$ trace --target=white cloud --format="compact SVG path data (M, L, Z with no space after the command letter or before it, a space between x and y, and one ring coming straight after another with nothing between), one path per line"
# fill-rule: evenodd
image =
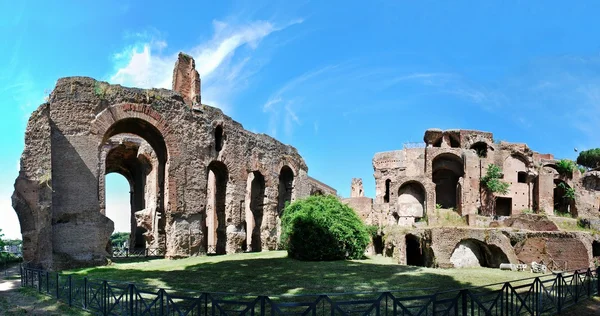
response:
M263 39L273 33L284 29L294 24L301 23L303 20L296 20L282 26L278 26L268 21L257 21L242 25L235 25L220 21L213 21L214 33L211 39L187 48L177 48L175 53L163 54L168 42L155 38L159 36L154 32L151 39L130 47L114 56L115 62L119 65L108 81L128 86L147 88L155 87L160 88L171 88L172 72L179 51L183 51L191 55L196 60L196 68L200 74L202 81L202 93L203 103L223 108L227 106L227 98L250 76L258 70L248 68L248 61L255 57L251 54L259 45ZM234 60L234 56L239 53L248 54ZM142 33L134 37L147 37L148 33ZM241 48L249 48L245 52L239 52Z

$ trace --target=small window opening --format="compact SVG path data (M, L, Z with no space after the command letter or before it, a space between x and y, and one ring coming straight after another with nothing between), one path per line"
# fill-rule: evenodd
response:
M518 172L518 183L527 183L527 173L522 171L520 172Z
M221 125L220 125L215 128L215 148L217 152L221 151L222 150L223 140L223 129Z
M385 188L384 203L389 203L390 197L390 186L391 180L389 179L388 178L385 182Z

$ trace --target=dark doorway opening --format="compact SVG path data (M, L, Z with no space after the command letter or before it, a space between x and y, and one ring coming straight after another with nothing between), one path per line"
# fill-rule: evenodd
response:
M499 216L510 216L512 212L512 198L501 197L497 197L496 200L496 215Z
M420 243L420 239L418 237L411 234L407 234L405 238L406 244L406 261L407 265L416 266L425 266L423 251Z

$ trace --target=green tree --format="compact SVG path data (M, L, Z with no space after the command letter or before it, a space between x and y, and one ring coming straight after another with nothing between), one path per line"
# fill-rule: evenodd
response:
M557 162L556 166L559 173L561 175L571 178L575 169L576 169L576 165L574 161L566 159L562 159Z
M2 229L0 229L0 251L3 251L3 247L5 246L5 243L3 239L4 235L2 232Z
M360 259L364 257L364 252L370 241L370 235L366 226L353 210L348 206L340 202L336 197L330 195L326 196L312 196L296 201L285 208L282 218L282 225L283 229L281 239L290 257L302 260L318 261L327 260Z
M580 165L588 168L593 169L600 167L600 148L596 148L594 149L587 150L585 151L581 151L578 156L576 162Z
M507 194L509 190L510 184L502 180L502 172L499 166L493 164L489 164L485 176L481 178L481 187L485 190L487 201L485 204L485 213L491 215L495 215L496 207L496 202L497 194Z
M112 247L118 248L122 247L124 243L128 241L130 237L130 233L122 232L116 232L118 233L113 233L110 238L111 243Z

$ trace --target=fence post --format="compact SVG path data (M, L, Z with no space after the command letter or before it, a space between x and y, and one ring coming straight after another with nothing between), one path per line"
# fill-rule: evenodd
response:
M72 276L70 275L68 275L68 290L69 288L68 297L68 303L69 307L72 307Z
M129 286L129 315L135 315L134 310L134 284L130 283Z
M49 283L49 273L50 272L46 271L46 294L50 294Z
M42 289L41 276L41 270L39 270L37 271L38 287L38 293L41 293Z
M59 294L60 296L59 289L59 273L56 273L56 283L55 281L56 285L56 297L58 301L59 299Z
M468 316L467 296L467 291L469 290L461 290L462 309L462 315L464 316Z
M562 284L563 279L562 277L562 273L558 273L556 278L557 286L557 313L560 314L562 310L562 291L563 293Z
M600 296L600 266L596 268L596 278L597 282L596 287L596 296Z
M263 316L265 315L265 296L261 296L261 310L260 315Z
M107 281L105 280L103 281L102 302L102 309L103 315L108 315L108 304L107 299L108 301L107 294Z
M84 309L87 309L88 304L87 302L87 298L88 282L87 277L84 277L84 289L83 293L84 297L83 303Z
M164 315L163 312L164 295L164 291L165 290L161 289L159 291L159 298L160 306L159 315Z

